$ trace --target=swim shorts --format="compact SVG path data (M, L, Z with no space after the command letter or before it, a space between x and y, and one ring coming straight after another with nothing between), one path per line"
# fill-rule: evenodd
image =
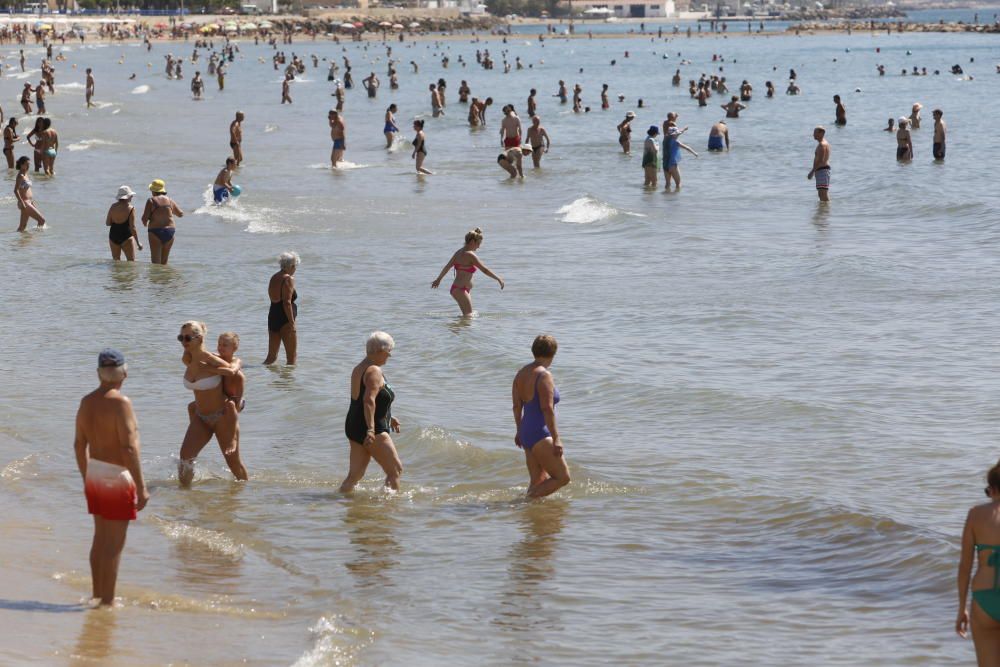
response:
M521 139L519 135L514 137L506 137L504 140L504 148L518 148L521 144Z
M721 151L725 149L723 137L720 135L710 135L708 141L708 150L713 151Z
M231 196L230 195L229 191L226 187L222 186L213 186L213 198L215 203L218 204L222 203Z
M89 513L110 520L128 521L136 519L137 490L133 479L127 468L91 458L88 462L85 483L85 493Z
M933 145L933 157L938 160L943 160L945 157L945 144L936 142Z
M817 190L824 189L828 190L830 188L831 174L831 169L828 165L827 167L822 167L815 171L814 176Z
M345 150L345 142L343 138L339 139L333 139L333 150Z

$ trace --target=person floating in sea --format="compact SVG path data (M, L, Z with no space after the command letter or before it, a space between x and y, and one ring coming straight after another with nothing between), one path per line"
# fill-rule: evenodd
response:
M394 346L393 338L385 332L375 331L369 337L366 343L366 357L352 369L350 381L350 403L345 422L345 434L350 444L349 471L340 488L341 493L350 493L363 477L372 458L381 466L386 475L384 486L394 491L398 490L403 467L391 436L391 432L400 433L401 423L391 415L391 407L396 395L385 378L382 369L391 356Z
M130 400L120 391L127 376L127 366L124 354L108 347L98 355L99 387L81 400L76 417L74 448L78 468L83 480L88 512L94 516L94 533L90 554L92 581L92 597L102 606L113 605L120 560L124 548L129 521L137 519L137 512L144 509L150 497L142 472L140 440L136 418Z
M1000 552L1000 462L989 470L986 477L987 484L984 490L989 501L972 507L968 512L963 530L957 579L958 589L958 610L955 626L957 634L966 639L971 628L979 667L993 667L1000 664L1000 588L998 570L1000 566L996 554ZM972 591L971 615L969 603L970 582ZM975 576L971 575L974 563L978 564Z
M501 276L494 273L481 262L476 253L481 247L483 240L483 233L480 228L476 228L465 234L465 245L454 253L431 285L434 289L438 288L442 280L449 270L454 269L455 273L455 279L450 289L450 294L459 306L464 318L470 316L474 313L471 298L471 290L473 286L472 276L477 270L482 270L484 274L497 281L502 291L505 284Z
M895 118L890 117L887 122L887 127L883 128L883 131L894 133L896 131L895 124Z
M242 145L242 123L245 117L242 111L236 111L235 118L231 123L229 128L230 140L230 148L232 149L236 167L240 166L243 160Z
M831 168L830 164L831 148L825 137L826 131L823 126L817 126L813 132L813 137L817 142L812 167L806 178L811 181L815 176L815 184L819 200L823 202L829 202L829 192L831 181Z
M549 335L539 335L534 340L531 349L534 360L517 371L512 386L512 404L516 433L514 440L516 445L524 451L526 464L529 474L528 497L538 498L550 495L571 482L570 474L564 454L564 449L557 426L556 407L560 400L560 395L549 370L558 348L557 340Z
M708 151L728 151L730 147L730 141L728 127L723 119L713 125L710 131L708 139Z
M835 124L839 126L845 126L847 123L846 108L842 102L839 95L834 95L833 100L835 104Z
M947 129L943 117L943 111L940 109L935 109L932 113L934 120L933 153L934 160L941 161L945 160L946 146L946 137Z
M339 162L343 160L343 156L346 149L346 125L340 113L335 110L331 110L328 115L328 119L331 132L331 138L333 145L331 153L331 163L333 168L337 168Z
M542 156L549 151L551 144L550 138L545 128L541 126L541 121L539 116L535 115L531 117L532 124L528 129L526 135L526 139L532 150L531 155L534 168L540 168Z

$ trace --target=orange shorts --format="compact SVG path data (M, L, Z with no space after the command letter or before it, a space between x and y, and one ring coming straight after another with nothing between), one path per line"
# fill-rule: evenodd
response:
M133 479L127 468L91 458L88 462L85 483L85 493L89 513L96 515L108 520L133 520L137 518L137 490Z

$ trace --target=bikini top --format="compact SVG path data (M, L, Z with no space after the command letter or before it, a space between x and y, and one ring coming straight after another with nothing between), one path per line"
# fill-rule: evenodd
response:
M23 189L28 189L32 187L32 183L30 179L26 176L24 176L20 184L20 188Z
M222 377L217 375L206 377L195 381L191 381L185 376L183 380L185 388L196 391L205 391L213 389L219 386L222 381Z
M477 269L475 266L471 266L465 267L456 263L453 268L457 271L467 272L471 274L475 273Z

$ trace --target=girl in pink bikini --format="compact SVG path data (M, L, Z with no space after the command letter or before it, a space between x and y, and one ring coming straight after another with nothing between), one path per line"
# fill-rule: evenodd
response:
M471 298L472 276L478 269L498 282L502 291L504 284L503 278L495 274L480 261L475 252L481 247L483 239L483 233L480 228L476 228L465 235L465 245L454 254L430 286L436 289L445 275L453 267L455 271L455 279L450 289L450 293L460 307L463 316L469 316L473 314L473 310Z

